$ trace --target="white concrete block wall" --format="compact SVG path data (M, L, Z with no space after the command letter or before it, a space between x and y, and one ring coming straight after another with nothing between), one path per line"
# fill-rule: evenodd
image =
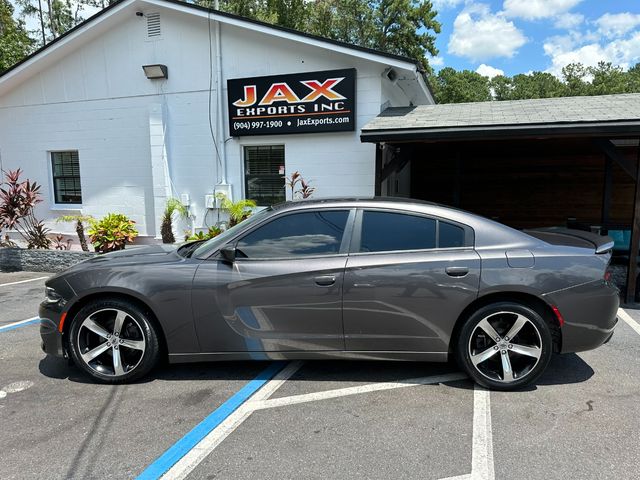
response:
M113 211L125 213L136 221L141 235L152 236L159 234L160 216L167 195L189 194L196 228L215 223L216 215L210 213L205 221L204 196L212 191L220 176L208 122L209 92L209 33L206 19L162 9L161 14L162 38L152 41L147 40L145 20L132 14L123 15L116 26L91 35L69 55L53 63L42 61L42 70L0 96L0 152L3 169L22 168L27 176L43 185L44 201L37 210L55 231L73 232L73 226L56 224L52 220L75 207L58 208L53 202L49 152L55 150L79 150L83 199L82 212L98 217ZM359 141L359 129L379 113L384 102L403 103L402 94L381 77L386 65L225 24L222 28L224 96L226 103L226 79L345 68L357 68L357 116L355 132L229 138L225 135L228 179L236 199L244 195L243 147L247 145L285 144L286 175L298 169L316 188L316 197L373 195L374 191L375 147ZM169 69L168 81L151 81L145 78L141 65L164 63ZM216 95L211 94L215 129ZM176 232L179 236L187 225L183 222ZM228 135L227 116L225 112L224 132Z

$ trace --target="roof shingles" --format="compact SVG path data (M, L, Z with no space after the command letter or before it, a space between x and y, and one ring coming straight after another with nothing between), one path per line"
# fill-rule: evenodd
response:
M364 127L363 132L403 130L412 129L422 130L452 128L467 128L489 126L512 126L608 122L617 121L640 121L640 94L612 95L584 97L570 97L509 101L499 101L475 103L424 105L413 107L396 107L388 108Z

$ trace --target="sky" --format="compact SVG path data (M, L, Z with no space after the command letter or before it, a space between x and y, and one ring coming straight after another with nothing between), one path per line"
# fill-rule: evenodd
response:
M429 61L436 70L446 67L473 70L490 77L501 74L511 75L536 71L545 71L558 75L567 63L580 62L586 65L595 65L600 61L606 61L627 68L640 62L640 0L431 0L439 14L437 18L442 25L442 31L437 38L438 56Z

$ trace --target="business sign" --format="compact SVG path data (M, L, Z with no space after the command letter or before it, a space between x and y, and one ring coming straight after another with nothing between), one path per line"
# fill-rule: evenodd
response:
M355 69L338 70L237 79L228 79L228 104L230 136L236 136L351 131L355 130Z

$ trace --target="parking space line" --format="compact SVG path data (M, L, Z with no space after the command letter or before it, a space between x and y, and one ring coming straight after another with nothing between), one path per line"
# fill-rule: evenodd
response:
M492 428L490 398L490 392L475 384L474 391L473 443L472 458L472 473L471 475L474 480L491 480L495 479L493 453Z
M48 277L49 276L45 276L41 277L36 278L19 281L0 284L0 287L7 286L15 285L40 280L47 279Z
M33 317L28 319L8 324L0 327L0 332L10 331L11 330L26 326L33 324L40 324L40 317Z
M630 326L634 331L640 335L640 324L637 323L626 311L621 308L618 311L618 316Z
M162 476L163 480L169 479L173 480L184 479L231 433L247 419L255 409L247 402L242 405L217 426L187 452ZM288 364L285 368L281 370L262 388L255 392L252 398L262 401L268 398L302 366L303 362L297 361ZM141 477L137 478L158 478L156 477Z
M359 386L297 395L267 400L252 399L247 405L256 410L290 405L346 396L407 387L448 382L458 380L467 379L466 375L462 373L452 373L443 375L408 379L397 382L390 382L370 384Z

